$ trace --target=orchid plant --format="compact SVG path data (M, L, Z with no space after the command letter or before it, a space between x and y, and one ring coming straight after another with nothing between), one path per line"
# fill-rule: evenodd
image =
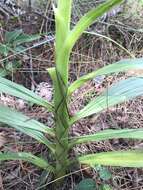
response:
M106 90L97 97L89 102L82 109L71 116L69 113L68 101L73 92L90 80L98 76L106 75L110 75L114 73L125 72L131 70L139 70L143 69L143 59L141 58L128 59L122 60L112 64L110 64L79 78L71 84L69 84L69 60L72 49L77 41L84 31L100 17L122 2L122 0L108 0L102 4L88 12L83 16L73 28L71 28L71 18L72 0L58 0L56 4L53 5L55 16L56 33L55 36L55 67L47 69L53 82L54 90L54 98L53 102L49 102L28 89L9 80L2 77L0 77L0 92L8 94L38 105L53 113L55 123L52 129L47 126L18 112L3 105L0 105L0 122L16 129L30 136L46 146L51 152L53 162L48 162L48 158L44 158L25 152L0 152L0 161L11 160L21 160L30 162L47 171L53 173L55 178L60 178L65 175L69 168L74 164L83 164L88 165L91 167L95 167L95 165L128 167L143 167L143 152L139 150L113 151L109 152L104 152L77 156L73 159L70 158L69 153L74 146L80 144L111 139L125 138L134 139L143 139L143 129L116 129L104 130L93 134L70 138L69 131L73 125L81 119L95 114L99 114L108 108L120 103L130 100L143 94L143 77L130 77L127 79L122 80L114 84L108 88L108 95Z

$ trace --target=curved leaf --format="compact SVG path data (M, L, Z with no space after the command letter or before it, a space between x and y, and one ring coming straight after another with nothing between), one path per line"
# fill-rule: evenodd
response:
M76 115L71 118L71 124L80 119L91 115L94 114L104 111L110 107L114 106L115 105L132 99L138 96L143 95L143 78L137 77L131 77L131 78L124 80L121 81L115 84L108 89L101 95L96 98L89 103L81 110L75 114Z
M68 69L69 53L65 53L65 49L67 48L62 47L65 42L70 31L71 10L72 6L72 0L58 0L57 3L57 7L54 7L55 18L56 32L56 41L55 45L56 53L56 68L64 83L67 85L68 79ZM64 48L64 51L61 50L63 50Z
M9 94L16 97L21 98L25 100L42 106L47 108L49 111L53 111L53 108L51 104L50 103L39 96L35 94L35 93L20 85L13 82L2 77L0 77L0 92L4 93Z
M11 126L16 129L34 138L40 142L46 145L53 151L54 151L54 148L52 143L45 137L43 133L50 134L48 135L54 136L54 132L53 129L50 128L39 122L24 115L23 114L10 109L11 108L5 107L0 105L0 122L3 123L7 124L7 125Z
M87 155L79 157L77 160L82 164L86 164L92 166L90 167L95 167L96 165L113 166L130 167L143 167L143 151L134 150L132 151L122 151L108 152L92 154Z
M65 15L70 12L69 9L71 7L69 4L71 1L60 0L58 4L60 9L55 8L56 28L56 66L57 70L62 77L63 82L67 85L68 77L68 67L70 54L73 47L76 42L82 34L86 28L87 28L92 24L93 24L95 20L102 16L105 13L111 9L116 5L120 4L123 0L109 0L102 4L90 11L82 17L73 29L74 30L69 31L69 23L67 23L67 21L69 22L68 18L69 13L67 16L65 21ZM61 7L60 5L61 2Z
M5 34L5 40L7 43L11 43L15 41L19 35L20 36L22 34L22 30L13 30L15 31L7 32Z
M2 55L7 56L9 52L9 48L8 45L0 43L0 55Z
M102 75L108 75L113 73L117 73L131 70L139 70L143 69L143 58L136 58L134 59L127 59L119 61L115 63L111 64L99 69L96 71L94 71L86 75L81 77L77 80L71 84L68 90L68 95L71 95L76 89L80 87L85 83L90 80L91 80L96 77Z
M31 35L22 33L22 34L17 37L14 41L14 45L19 45L25 43L32 42L32 41L40 39L42 37L39 35Z
M88 27L94 23L96 19L97 19L109 11L115 6L116 6L122 2L124 1L122 0L107 0L107 1L103 3L95 8L94 8L85 14L78 22L71 32L70 32L66 42L65 46L67 45L71 50L72 48L78 39L81 35Z
M78 144L87 143L97 141L99 141L113 139L125 138L126 139L143 139L143 129L122 129L118 130L108 129L110 130L106 130L99 132L98 132L95 134L87 135L78 137L74 137L70 142L70 145L71 147Z
M87 179L84 179L81 181L80 182L77 186L76 184L75 190L97 190L96 185L96 184L95 180L94 180L90 178L85 178Z
M54 168L50 165L47 163L47 161L39 157L32 155L34 154L24 152L12 153L11 152L3 153L0 152L0 161L13 160L21 160L29 162L41 168L49 171L52 172L54 171Z

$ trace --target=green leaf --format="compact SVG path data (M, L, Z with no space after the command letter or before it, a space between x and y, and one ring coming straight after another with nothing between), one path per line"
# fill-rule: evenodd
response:
M20 66L21 62L16 60L14 60L11 62L5 61L5 64L3 68L0 68L0 77L4 77L10 74L15 72L18 67Z
M14 42L14 45L20 45L21 44L31 42L39 39L42 37L39 35L30 35L22 33L22 34L17 37Z
M100 186L99 189L100 190L112 190L112 189L108 184L104 184Z
M132 151L116 151L100 153L86 155L78 158L76 159L82 164L86 164L92 166L90 167L95 167L95 165L112 166L129 167L135 167L140 168L138 167L143 167L143 151L134 150Z
M26 51L27 48L23 47L25 46L19 45L15 47L14 46L14 50L17 54L17 52L21 52L19 53Z
M8 62L5 64L5 69L8 70L6 71L10 73L15 71L21 64L21 62L17 60L12 60L14 61Z
M76 187L75 190L96 190L96 184L95 180L88 178L87 179L83 179Z
M69 31L69 20L70 22L69 16L71 4L71 1L59 0L58 3L58 10L57 8L53 9L55 10L56 26L56 66L57 70L61 76L64 83L65 84L67 85L68 77L68 69L69 57L72 49L74 45L78 39L82 34L86 28L87 28L92 24L93 24L95 20L102 16L105 13L115 6L122 2L122 0L109 0L97 7L90 11L84 16L82 17L74 28L73 30Z
M13 96L26 100L26 101L34 103L42 106L47 108L49 111L53 111L53 108L51 104L50 103L39 96L35 94L35 93L20 85L13 82L2 77L0 77L0 92L12 95Z
M71 84L68 90L68 95L71 95L76 89L80 87L85 83L90 80L91 80L96 77L98 76L105 75L109 75L113 73L117 73L131 70L139 70L143 69L143 58L138 58L134 59L127 59L119 61L115 63L111 64L99 69L96 71L94 71L86 75L81 77L77 80Z
M89 26L95 22L95 20L102 16L105 13L109 11L115 6L121 3L124 0L108 0L104 3L103 3L95 8L94 8L91 10L81 18L74 28L70 33L67 39L65 46L68 46L71 50L72 48L78 39L81 35Z
M13 160L21 160L25 161L30 162L35 165L43 169L53 172L54 170L52 166L47 163L47 161L39 157L32 155L34 154L24 152L12 153L11 152L3 153L0 152L0 161Z
M95 133L97 134L86 135L78 137L71 138L73 139L70 141L70 145L71 147L78 144L87 143L97 141L99 141L113 139L125 138L130 139L141 139L139 140L143 139L143 129L119 129L119 130L117 129L113 130L115 129L111 129L107 130L104 130L100 132Z
M52 129L37 121L26 116L21 113L15 111L7 107L0 105L0 122L9 125L7 126L11 126L16 129L34 138L40 142L46 145L52 150L53 150L53 145L43 134L43 133L48 134L52 136L54 136L54 132L53 129Z
M6 56L8 55L9 51L9 49L7 45L5 44L1 44L0 42L0 54Z
M69 35L70 29L71 12L72 4L72 0L58 0L57 3L57 7L52 6L54 7L55 18L56 32L55 38L56 36L55 50L56 48L56 68L64 84L67 85L68 81L68 68L69 56L69 52L65 52L66 50L68 51L66 47L63 46L66 40L68 35ZM64 48L64 52L63 50Z
M131 78L124 80L122 80L112 86L104 92L104 93L93 100L88 104L81 110L75 114L76 115L71 118L71 124L80 119L91 115L96 113L97 114L108 109L109 108L117 104L122 103L126 101L130 100L136 97L143 95L143 78L139 77L131 77Z
M105 181L106 181L112 178L112 175L110 171L106 168L102 166L99 166L95 167L95 170L98 171L98 172L100 179L104 180Z
M0 68L0 77L5 77L8 73L4 68Z
M6 32L5 35L5 40L7 43L11 43L17 39L19 35L20 36L22 34L22 30L15 30L11 32Z

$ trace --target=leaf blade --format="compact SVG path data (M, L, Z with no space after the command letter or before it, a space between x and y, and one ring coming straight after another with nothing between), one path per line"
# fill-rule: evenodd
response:
M112 64L106 66L90 73L81 77L71 84L68 90L68 95L71 95L76 89L80 87L85 83L90 80L91 80L96 77L99 76L104 75L108 75L114 73L125 72L131 70L135 70L133 69L138 70L143 69L143 58L138 58L134 59L128 59L122 60Z
M130 100L136 97L143 95L143 78L139 77L131 77L131 78L124 80L120 81L117 83L113 85L106 91L86 105L85 107L75 114L76 115L72 117L70 122L72 124L80 119L91 115L100 113L100 112L104 111L110 107L111 107L117 104L122 103L126 101Z
M2 77L0 77L0 91L1 93L5 93L16 97L21 98L25 100L33 103L36 104L40 105L47 108L49 111L53 111L53 107L52 104L42 98L33 92L26 88L9 80Z
M81 164L86 164L91 166L92 167L96 165L112 166L129 167L143 167L143 151L133 150L131 151L120 151L106 152L94 154L91 154L79 157L78 160Z
M5 34L5 40L7 43L11 43L16 40L17 37L22 34L22 30L13 30L15 31L7 32Z
M47 163L47 161L42 158L32 155L34 154L24 152L12 153L9 152L5 153L1 153L0 151L0 161L13 160L21 160L30 162L35 165L43 169L46 169L52 172L53 172L53 167Z
M70 32L66 42L65 46L69 47L69 49L73 49L72 48L78 39L81 35L86 29L87 28L92 24L94 23L96 19L97 19L109 11L115 6L121 3L123 1L121 0L109 0L105 2L95 8L94 8L88 12L79 20L77 24L71 32Z
M44 136L44 134L48 134L52 136L54 136L54 132L53 129L52 129L37 121L33 119L31 119L23 114L10 109L10 108L3 106L0 105L0 122L12 127L30 136L35 139L44 144L48 147L53 151L54 151L54 149L51 142Z
M118 130L110 129L108 130L104 130L100 132L98 132L95 134L87 135L78 137L74 137L70 142L70 146L73 146L78 144L87 143L97 141L99 141L113 139L125 138L126 139L143 139L143 130L141 129L120 129Z
M17 37L14 42L14 45L22 45L20 44L31 42L37 40L41 38L41 36L36 34L34 35L30 35L23 33Z

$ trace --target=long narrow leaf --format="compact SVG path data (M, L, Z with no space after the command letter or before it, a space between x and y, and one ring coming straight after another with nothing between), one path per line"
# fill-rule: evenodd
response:
M81 35L89 26L95 22L95 20L102 16L105 13L109 11L115 6L121 3L124 0L108 0L104 3L103 3L97 7L92 9L93 10L91 10L81 18L77 24L74 28L69 35L68 39L67 40L66 44L71 50L72 48L73 47L75 43Z
M99 141L113 139L125 138L126 139L141 139L139 140L143 139L143 129L122 129L116 130L108 129L110 130L105 130L97 133L95 134L87 135L78 137L74 137L70 142L70 147L71 147L78 144L87 143L97 141Z
M72 4L72 0L58 0L57 7L58 8L54 8L55 15L56 31L56 45L55 43L56 51L56 68L63 81L65 84L66 85L68 81L68 68L69 54L62 51L63 49L63 45L65 42L69 33L70 29L71 11ZM63 62L64 61L66 62Z
M89 103L81 110L75 114L76 115L71 118L71 124L80 119L91 115L94 114L96 114L105 110L115 105L132 99L138 96L143 95L143 78L137 77L131 77L131 78L124 80L121 81L115 84L108 89L104 93L93 100Z
M63 82L66 84L67 84L68 78L68 66L70 54L72 49L74 45L78 39L82 34L86 28L87 28L98 18L111 9L116 5L117 5L123 1L121 0L109 0L90 11L84 16L83 16L74 28L74 29L67 33L67 28L64 26L70 26L68 25L67 24L67 19L64 24L64 17L67 13L70 10L68 9L65 10L65 8L68 4L70 8L70 6L67 2L71 3L71 0L69 1L63 0L59 0L61 1L57 1L62 4L61 5L62 9L59 9L63 11L62 12L57 9L55 9L56 25L56 35L57 33L56 42L56 65L59 73L61 74ZM67 18L68 20L68 15Z
M92 167L96 166L96 165L113 166L130 167L143 167L143 151L140 151L136 150L134 151L125 151L107 152L94 154L90 154L85 156L82 156L77 159L81 164L86 164L91 166Z
M53 109L52 105L50 103L39 96L35 94L35 93L20 85L13 82L2 77L0 77L0 92L9 94L13 96L15 96L19 98L21 98L27 101L40 105L45 107L50 111L54 110Z
M24 152L12 153L11 152L3 153L0 152L0 161L13 160L21 160L29 162L43 169L45 169L51 172L55 171L54 170L52 166L47 163L47 161L42 158L32 155L34 154Z
M80 87L85 83L90 80L91 80L96 77L102 75L108 75L113 73L117 73L131 70L142 70L143 68L143 58L138 58L134 59L128 59L122 60L118 62L111 64L99 69L79 78L79 79L72 83L68 90L68 95L72 94L76 89Z
M50 128L39 122L24 115L23 114L10 109L11 108L5 107L0 105L0 122L12 127L34 138L40 142L46 145L53 151L55 151L52 149L54 149L52 144L44 135L44 133L49 135L54 136L54 134L53 129Z

